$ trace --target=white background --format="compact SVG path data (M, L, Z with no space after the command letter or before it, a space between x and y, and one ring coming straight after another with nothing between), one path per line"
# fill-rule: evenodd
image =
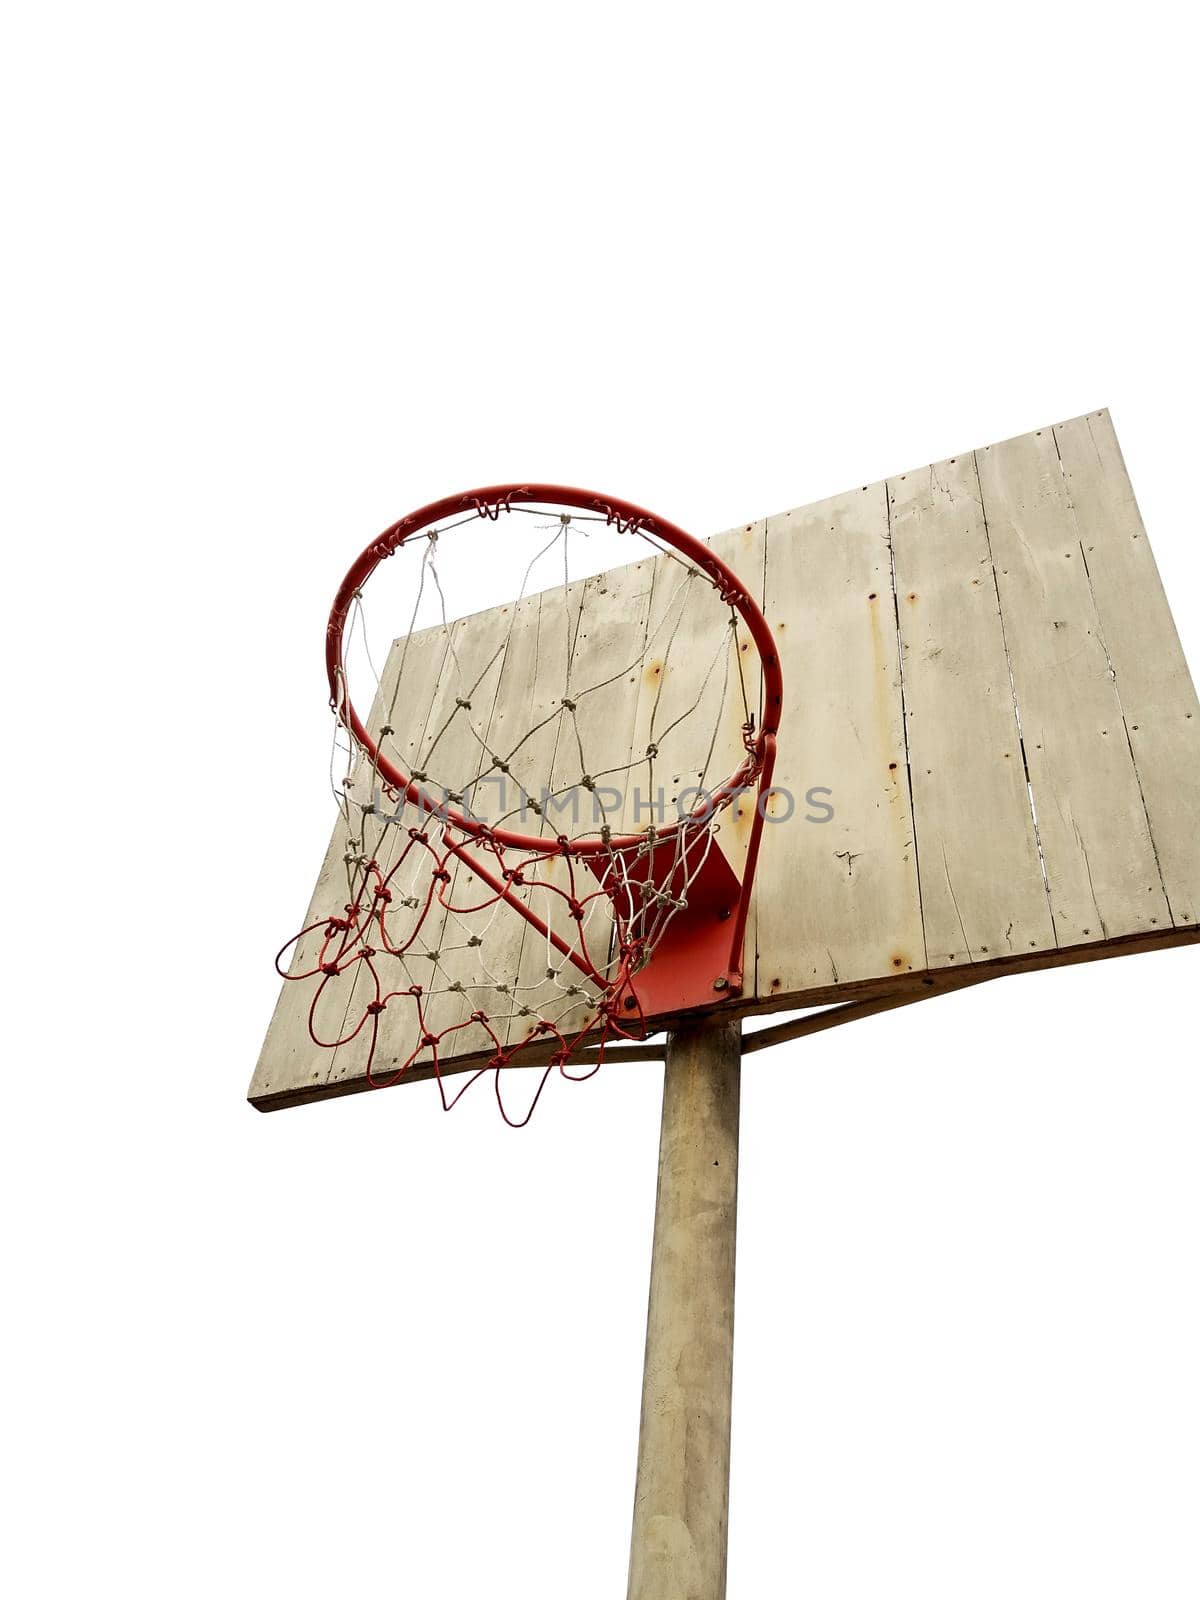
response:
M624 1593L654 1178L660 1070L628 1067L547 1095L529 1131L510 1133L483 1094L443 1117L431 1085L261 1117L242 1098L276 992L271 955L302 914L330 819L321 636L330 592L353 552L403 510L470 483L534 476L606 487L706 533L1090 409L1111 406L1185 644L1199 667L1193 65L1163 6L863 7L518 4L479 6L25 6L4 47L7 657L10 715L5 934L5 1563L13 1596L610 1597ZM749 1597L1194 1597L1199 1588L1196 951L1017 978L756 1057L745 1071L729 1593Z

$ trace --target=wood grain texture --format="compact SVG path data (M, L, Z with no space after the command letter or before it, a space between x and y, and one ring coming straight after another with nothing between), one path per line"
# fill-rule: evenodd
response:
M788 822L768 822L751 914L746 993L723 1008L739 1016L903 992L959 970L989 977L1200 940L1200 709L1108 413L1098 411L719 535L712 543L762 601L781 651L786 700L776 781L771 817L795 807ZM396 735L402 757L442 725L462 681L504 643L511 654L480 686L481 709L501 745L560 696L569 627L595 665L638 663L614 718L581 712L587 765L641 761L657 727L698 696L706 705L655 773L668 798L706 772L733 766L744 712L740 688L726 699L710 762L716 676L703 680L727 622L719 607L670 609L682 568L663 557L522 603L518 627L506 606L452 624L463 669L448 670L443 630L412 638ZM362 1088L361 1045L323 1053L308 1041L305 985L284 985L250 1095L264 1109ZM521 775L533 789L579 765L555 725L523 747ZM339 902L347 832L340 823L322 868L312 914ZM481 1046L465 1034L444 1056L447 1071L480 1061ZM511 931L513 969L527 976L535 955L524 925ZM736 860L750 815L724 818L721 843ZM388 1031L388 1055L399 1056L405 1041ZM634 823L628 802L613 823ZM760 692L753 664L747 693Z
M970 963L993 954L1054 947L1055 937L1040 859L1000 607L975 463L970 453L891 480L888 487L906 706L905 712L920 875L921 905L929 967Z
M519 824L551 841L562 829L594 831L605 821L595 791L583 782L609 784L617 773L623 783L633 744L639 674L650 605L653 561L649 559L582 582L572 617L563 618L561 595L545 594L537 676L526 678L521 716L526 726L547 716L566 697L576 706L542 729L540 747L523 746L513 764L535 796L543 786L549 790L546 815ZM524 1006L551 1015L567 1038L594 1020L593 988L572 967L549 976L562 962L550 959L544 938L524 923L519 978ZM551 861L538 868L539 879L560 889L537 892L531 908L561 937L572 943L577 936L564 895L572 889L581 897L593 895L597 885L586 867ZM591 958L602 968L610 948L612 919L605 901L592 900L586 926L586 944ZM517 1016L509 1030L509 1039L525 1038L536 1019ZM577 999L562 990L579 989Z
M1171 924L1117 689L1104 644L1077 525L1052 432L1049 428L975 452L990 540L1058 944L1068 945Z
M1200 707L1108 411L1100 411L1058 426L1052 430L1080 541L1099 627L1139 779L1165 895L1175 925L1184 926L1200 921L1200 854L1195 843L1200 821Z
M885 486L878 483L767 521L766 614L778 645L785 681L785 716L775 777L776 795L768 807L759 867L757 981L758 997L923 968L926 963L905 745L904 713Z
M295 1095L329 1084L338 1052L317 1047L309 1034L314 992L310 982L284 982L253 1078L251 1099ZM443 677L448 644L448 630L434 628L412 638L408 650L393 648L388 657L367 723L374 736L389 722L397 728L396 748L402 761L410 760L425 729L426 718ZM302 927L318 924L298 941L286 968L293 973L313 970L325 938L323 919L340 911L356 890L353 869L348 860L361 852L362 806L371 803L376 786L373 772L361 756L353 765L346 788L347 815L339 814ZM319 1037L337 1039L342 1035L358 976L325 990L313 1011L313 1022ZM388 861L394 841L391 830L381 831L381 860Z
M743 730L747 714L760 714L761 665L744 626L722 626L729 620L707 581L689 576L679 562L662 555L655 561L645 660L640 665L632 766L625 802L614 814L614 824L631 832L643 831L650 821L669 823L738 768L745 754ZM766 524L762 521L732 529L708 541L715 553L736 572L760 606L763 602ZM753 818L753 795L739 796L720 819L719 846L739 873L745 861ZM752 906L746 934L747 969L753 981L755 949L755 912ZM647 755L660 741L661 754Z
M442 797L435 784L438 774L478 773L483 763L483 748L500 694L505 656L515 632L527 624L529 607L524 602L451 623L446 651L423 719L416 712L412 721L423 725L414 747L420 752L418 770L429 772L435 800ZM402 968L404 979L427 989L454 981L459 970L461 944L465 938L436 901ZM417 1008L407 999L396 999L381 1016L372 1071L382 1081L397 1070L412 1053L420 1037ZM328 1076L331 1084L365 1077L372 1045L369 1024L334 1052ZM429 1000L424 1019L431 1032L460 1023L471 1013L465 996L444 993ZM347 1013L357 1021L370 997L367 969L356 969ZM406 826L388 828L379 857L382 870L387 874L406 839ZM481 1028L467 1027L453 1037L460 1053L484 1048L488 1041ZM465 900L472 894L469 876L455 867L446 896L453 902L456 894ZM425 875L421 865L413 882L404 871L393 880L394 889L420 896ZM412 861L423 863L419 851Z

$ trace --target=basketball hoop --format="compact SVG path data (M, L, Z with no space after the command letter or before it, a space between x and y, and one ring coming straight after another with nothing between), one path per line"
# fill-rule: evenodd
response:
M481 1073L494 1070L501 1111L514 1126L526 1122L551 1070L572 1078L592 1075L611 1039L641 1039L663 1019L736 997L742 990L742 949L782 706L782 675L770 629L747 587L707 546L672 524L634 505L571 488L526 483L488 488L442 499L396 522L362 552L338 588L327 627L326 659L331 709L349 739L340 803L346 823L345 892L279 952L281 975L314 986L308 1030L314 1042L333 1050L367 1042L366 1078L374 1087L395 1083L417 1062L431 1063L447 1109ZM438 564L439 542L455 529L492 523L507 533L520 512L554 535L525 572L561 545L567 639L562 695L518 736L491 727L489 705L512 633L484 665L460 661ZM369 580L384 561L406 550L418 569L415 617L426 591L434 592L446 648L442 709L405 749L390 708L403 703L403 648L397 681L366 718L352 699L348 654ZM663 595L658 623L646 629L638 654L595 682L574 682L569 553L574 532L608 528L645 546ZM729 627L714 661L688 664L700 687L695 704L667 721L649 690L643 743L622 767L589 772L581 718L628 707L629 688L655 651L668 661L684 617L703 600L728 612ZM640 828L612 824L611 815L629 810L615 777L646 769L652 779L704 702L713 721L712 756L718 726L740 717L740 761L710 782L706 759L672 820ZM500 1097L499 1070L537 1047L545 1068L527 1113L514 1122ZM449 1099L438 1066L443 1047L461 1051L468 1031L483 1057L479 1070ZM721 820L742 797L754 806L737 851L721 850ZM577 770L551 788L536 764L550 729L559 767L577 752ZM500 790L494 816L476 809L488 784ZM598 789L617 797L610 811L595 803ZM386 1030L391 1054L385 1067L378 1046Z

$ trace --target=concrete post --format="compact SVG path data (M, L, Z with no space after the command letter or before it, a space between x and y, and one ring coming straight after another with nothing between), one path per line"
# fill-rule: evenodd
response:
M671 1035L667 1047L638 1462L628 1592L629 1600L724 1600L726 1582L740 1079L740 1023L710 1020Z

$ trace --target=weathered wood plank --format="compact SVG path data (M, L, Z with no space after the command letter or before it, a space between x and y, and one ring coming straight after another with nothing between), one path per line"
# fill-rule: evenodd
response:
M451 623L449 642L424 724L416 770L427 773L434 799L441 799L441 787L454 788L478 774L507 647L518 615L514 604ZM441 952L446 933L446 914L435 900L402 967L393 957L380 962L380 971L396 989L407 979L427 990L443 990L454 974L446 971L450 953ZM419 1040L416 1005L407 997L391 1001L381 1017L372 1073L384 1079L404 1062ZM328 1074L330 1083L366 1075L371 1039L370 1025L333 1052ZM441 992L432 994L425 1005L425 1026L434 1033L463 1019L463 996ZM416 850L393 881L394 890L422 901L430 878L426 853ZM347 1015L358 1020L372 988L365 967L356 972ZM389 828L380 861L387 872L407 839L404 827ZM478 1029L465 1029L456 1037L455 1048L481 1049L487 1038ZM467 887L459 884L456 870L447 889L448 896ZM438 822L429 821L430 839L437 844Z
M1058 943L1068 945L1171 924L1145 810L1098 619L1076 521L1050 428L975 452Z
M516 990L525 922L462 862L455 865L446 897L449 903L437 935L437 985L445 991L450 984L461 984L461 993L443 992L432 1004L427 1015L432 1032L455 1028L438 1049L449 1058L475 1050L493 1050L494 1043L482 1024L467 1022L479 1009L488 1014L499 1041L505 1041L511 1016L520 1003ZM515 603L498 676L486 680L486 692L473 695L474 723L483 737L473 761L468 753L454 761L460 771L465 758L479 779L468 792L470 812L483 819L498 822L519 800L511 775L493 771L494 757L504 758L529 726L530 684L537 678L546 596L532 595ZM488 629L485 613L466 619L463 638ZM487 639L468 648L477 659L487 657ZM491 901L485 910L472 909Z
M974 458L969 453L890 480L888 486L901 641L907 729L925 939L930 967L974 962L995 954L1054 946L1055 939L1031 806L997 593Z
M703 575L692 575L677 561L662 555L655 562L646 659L642 662L633 747L638 762L629 775L641 807L629 800L615 819L626 831L641 832L650 824L670 825L735 772L745 757L743 730L748 712L756 718L760 713L761 665L745 627L731 628L729 613ZM708 541L714 552L741 578L758 604L762 605L766 524L762 521L734 528ZM744 864L753 818L754 794L737 797L717 819L715 842L739 875ZM752 902L744 942L747 989L753 990L755 971L755 910Z
M697 791L711 792L740 765L745 753L742 729L748 714L758 715L761 679L758 660L745 629L729 627L730 615L703 574L692 575L676 560L660 556L655 565L648 652L642 670L634 745L640 755L655 744L659 756L641 762L637 774L643 789L661 793L660 809L653 819L660 826L677 820L680 802L689 810L700 797ZM761 605L766 523L761 522L734 529L708 541L714 552L740 575ZM744 852L749 819L730 829L722 842L731 861ZM649 813L636 818L630 811L621 821L637 832L651 820Z
M349 815L339 813L303 926L321 919L321 924L297 943L288 970L294 973L313 970L324 941L324 919L339 913L356 892L359 874L346 860L367 851L390 855L394 830L362 816L361 806L372 802L375 780L373 771L361 755L354 762L345 791ZM448 643L448 630L437 627L413 636L406 650L400 642L389 653L367 723L374 736L388 722L397 728L397 738L384 746L404 763L411 758L441 676ZM315 992L315 981L284 982L251 1085L251 1098L294 1091L308 1084L324 1082L329 1076L335 1054L314 1044L309 1032L309 1015ZM341 1035L358 974L352 979L325 987L314 1019L321 1037L335 1039Z
M1053 432L1076 522L1099 624L1135 762L1165 893L1176 925L1200 922L1200 707L1108 411L1100 411L1057 426Z
M766 540L766 614L779 648L785 683L785 725L775 777L778 795L769 808L758 873L758 998L913 970L926 965L908 778L885 485L877 484L768 520ZM834 808L828 821L809 821L827 806Z
M604 822L594 791L583 781L625 788L636 705L636 683L645 637L654 562L649 558L585 581L579 588L568 653L560 614L554 613L544 632L545 661L539 673L541 684L532 687L534 721L558 709L542 749L529 752L530 783L550 791L545 816L530 816L522 827L551 841L561 834L597 833ZM592 989L583 973L547 947L545 939L526 923L520 965L523 1004L554 1021L567 1038L593 1020ZM612 919L606 901L595 897L598 884L586 866L553 861L537 867L537 879L547 887L533 894L530 907L563 939L574 945L579 935L564 894L589 900L584 927L589 956L602 969L609 956ZM516 1019L510 1038L523 1038L536 1017Z

